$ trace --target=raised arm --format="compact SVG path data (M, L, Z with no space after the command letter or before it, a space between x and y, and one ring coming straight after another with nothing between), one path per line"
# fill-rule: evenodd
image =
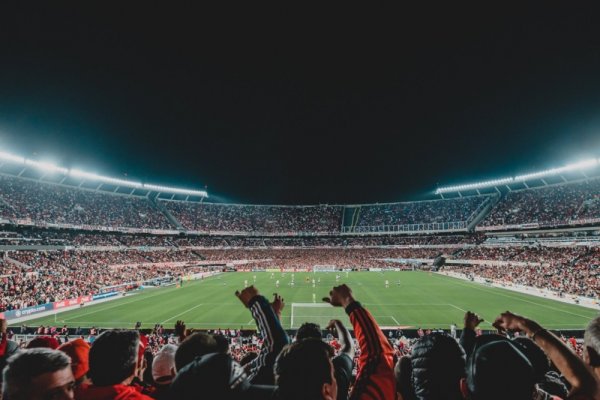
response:
M350 288L346 284L332 288L330 297L322 299L334 306L343 307L350 318L361 352L358 362L358 373L355 384L350 395L350 399L370 399L383 400L396 398L393 358L393 350L387 339L370 313L353 298Z
M260 295L257 289L253 286L249 286L241 291L236 291L236 295L245 306L249 308L256 323L259 331L263 338L263 344L259 356L251 363L250 370L250 378L253 383L260 384L274 384L273 368L275 363L276 358L285 345L290 344L290 339L281 324L279 319L268 300L264 296Z
M347 355L353 361L355 353L354 343L351 336L350 331L345 327L341 321L336 319L329 322L327 329L331 331L334 336L337 337L341 345L340 352Z
M600 398L600 387L593 374L579 357L572 351L556 336L542 327L536 322L507 311L499 316L495 321L493 325L500 331L520 331L524 332L545 352L548 357L554 364L572 387L569 396L571 398L582 396L595 399Z
M474 347L476 335L475 328L484 320L476 314L470 311L466 311L464 318L464 326L461 335L460 340L460 344L465 351L467 358L472 352Z

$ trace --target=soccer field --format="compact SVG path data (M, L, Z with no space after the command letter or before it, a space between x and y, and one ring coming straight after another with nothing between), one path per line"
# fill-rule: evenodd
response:
M28 326L66 324L72 327L115 327L132 328L136 321L141 321L144 328L150 328L159 323L171 328L177 320L184 320L189 328L231 328L254 329L255 325L249 312L234 295L234 291L243 289L245 281L256 286L262 294L271 299L274 292L281 293L286 304L282 314L282 322L285 328L295 328L305 321L317 322L323 326L333 317L349 323L347 317L341 309L322 304L321 300L336 283L336 273L284 273L256 272L223 274L199 281L185 282L182 288L174 287L142 290L137 294L119 299L29 321ZM440 275L421 272L353 272L340 274L340 282L350 285L356 299L369 309L381 326L401 326L405 328L446 328L455 322L460 328L465 310L475 311L484 318L483 329L490 328L492 320L500 313L509 310L533 318L546 327L554 329L582 329L599 312L587 308L482 285ZM317 282L313 289L313 277ZM387 279L390 287L384 286ZM295 283L291 287L292 275ZM281 285L276 288L277 279Z

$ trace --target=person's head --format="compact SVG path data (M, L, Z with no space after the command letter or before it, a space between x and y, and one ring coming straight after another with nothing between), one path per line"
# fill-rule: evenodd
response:
M3 400L41 400L50 398L54 399L69 400L74 399L74 391L75 381L70 366L70 360L68 356L60 351L44 348L34 348L18 352L9 359L3 373Z
M277 358L275 366L275 376L281 398L292 400L326 400L337 399L337 383L335 379L333 365L330 359L333 355L333 349L320 339L308 338L294 343L285 347Z
M219 335L213 335L213 339L214 338L217 345L217 352L225 354L229 354L229 340L223 335L217 334Z
M41 336L33 339L27 343L26 348L30 349L35 348L49 348L54 350L59 347L59 343L57 339L53 337L49 336Z
M519 349L523 353L533 366L536 382L540 382L544 379L545 375L550 369L550 362L543 350L532 340L524 336L520 336L512 340L519 345Z
M224 400L264 400L273 398L276 387L256 385L251 384L243 368L228 355L221 353L211 353L195 359L178 372L169 389L170 398L181 400L194 400L200 397L205 398Z
M177 371L181 370L185 366L190 363L197 357L211 353L218 352L218 346L216 341L213 336L200 332L196 332L184 339L177 349L175 356L175 363Z
M177 346L171 344L167 344L157 353L152 362L152 378L156 385L167 385L171 383L176 374L175 359L175 354L177 350Z
M461 399L460 380L465 377L465 353L456 340L445 334L435 333L423 337L416 342L413 347L411 361L414 393L417 399L424 400L449 399Z
M592 320L588 325L584 334L584 361L591 367L595 369L600 369L600 316Z
M521 350L509 340L493 340L476 346L467 363L467 377L461 381L461 389L466 398L473 400L502 400L506 399L517 400L530 400L534 392L535 378L533 367Z
M89 357L90 345L82 339L76 339L61 345L58 349L59 350L67 354L71 360L71 368L75 379L78 383L85 379L89 368Z
M99 335L92 344L89 354L89 367L88 376L92 381L95 386L108 386L122 383L129 384L141 366L139 359L139 342L140 340L138 331L124 330L108 330Z
M298 330L296 334L296 340L298 341L303 340L309 338L322 339L322 334L321 329L319 325L315 323L306 322L301 325Z
M396 391L398 395L398 399L403 400L414 400L415 398L413 386L412 381L412 362L410 356L404 356L399 359L394 368L394 372L396 383Z

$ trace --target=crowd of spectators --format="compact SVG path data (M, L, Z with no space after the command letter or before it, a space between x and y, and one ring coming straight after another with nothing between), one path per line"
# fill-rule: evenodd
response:
M333 287L324 302L344 309L353 328L355 340L341 320L332 320L325 328L313 323L304 323L292 338L280 324L281 311L285 306L284 300L276 293L271 302L251 286L235 293L258 327L257 335L243 338L238 331L194 332L187 329L183 321L177 321L173 335L166 334L159 324L149 336L134 330L107 330L101 333L94 330L88 340L76 337L63 344L53 336L39 336L26 343L23 350L8 337L6 321L0 320L0 366L3 370L1 381L3 400L38 399L129 400L172 399L183 400L200 398L258 400L330 400L365 399L383 400L450 399L477 400L600 399L600 317L590 321L582 343L555 335L532 320L507 311L497 316L492 324L497 333L482 334L478 327L482 320L476 313L466 311L460 336L439 332L419 332L419 339L409 340L398 335L386 336L367 309L356 300L348 285ZM324 338L322 328L328 329L328 337Z
M138 286L143 282L162 277L170 277L174 279L192 273L194 262L200 259L193 251L147 251L129 250L127 251L64 251L38 252L28 251L7 253L7 257L17 262L11 262L4 259L0 265L0 311L19 309L31 306L101 293L103 288L124 285L123 289L131 289ZM173 262L185 262L181 265L172 265Z
M485 235L472 233L464 234L442 235L411 235L330 236L271 237L267 236L258 237L236 236L195 236L112 233L96 233L87 231L30 228L22 230L12 230L0 231L0 245L40 246L109 247L175 247L179 248L186 247L356 247L379 246L435 246L482 243L485 239Z
M480 226L498 226L507 225L538 224L542 226L557 226L568 225L573 221L600 218L600 178L583 182L563 184L554 186L509 192L492 210L486 219L482 222Z
M168 219L144 197L129 196L103 193L87 190L64 187L52 184L42 183L0 175L0 216L11 220L20 219L26 219L34 222L98 226L115 228L126 227L145 229L172 229Z
M562 295L567 294L598 298L600 291L600 247L589 248L584 246L577 247L527 248L490 248L468 249L458 254L455 258L464 259L490 260L509 261L514 263L503 266L478 265L458 266L445 266L446 269L482 278L554 291ZM514 262L524 262L528 264L515 264Z
M237 232L263 232L267 233L280 232L340 232L342 223L343 207L339 206L320 205L316 206L275 206L233 205L163 201L163 203L169 211L187 230L198 231Z
M478 197L468 197L452 199L412 202L366 205L360 206L358 224L358 226L390 226L414 224L454 222L460 222L467 221L472 215L489 197L485 196Z
M510 261L514 261L532 263L556 263L564 265L568 265L578 258L586 254L591 250L586 246L576 246L568 247L564 246L558 247L548 247L536 245L534 246L480 246L463 249L452 256L454 259L477 260Z
M356 269L391 267L400 266L398 262L389 261L388 259L431 259L452 249L427 248L405 249L375 248L328 248L264 249L256 248L254 249L208 249L197 252L206 260L225 265L234 261L240 262L248 268L276 268L306 270L318 266L328 266L337 268Z

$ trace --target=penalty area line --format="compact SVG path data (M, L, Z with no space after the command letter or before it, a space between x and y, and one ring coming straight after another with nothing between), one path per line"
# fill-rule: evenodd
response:
M201 303L186 310L169 318L165 320L160 323L161 325L182 315L185 314L190 311L203 305L202 303Z

